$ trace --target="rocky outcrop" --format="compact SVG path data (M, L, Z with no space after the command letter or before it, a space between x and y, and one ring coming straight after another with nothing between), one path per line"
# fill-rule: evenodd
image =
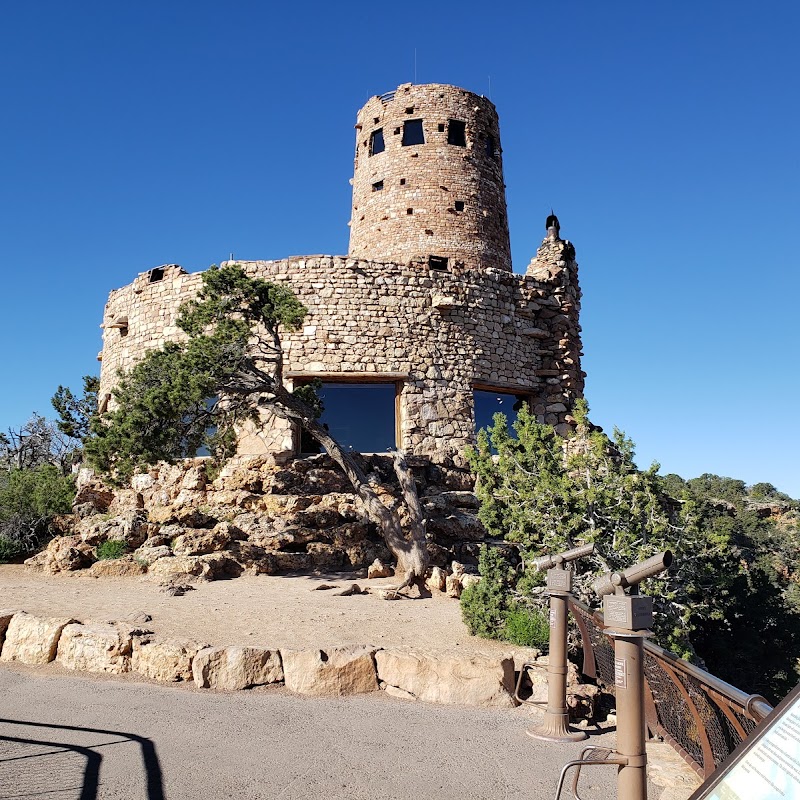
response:
M477 655L466 657L458 653L438 652L407 649L379 650L375 655L378 678L388 691L394 689L393 693L428 702L446 704L458 704L474 706L509 707L515 705L512 698L514 687L514 663L511 657L494 658Z
M295 571L371 569L371 577L392 575L391 556L374 524L369 521L344 475L326 455L277 464L271 456L239 457L228 463L212 481L207 458L188 459L176 465L161 464L133 477L129 488L109 490L88 470L81 470L78 481L78 498L70 535L58 537L41 553L25 562L31 567L54 573L92 568L91 575L120 576L148 572L160 577L187 575L210 580L234 577L243 573L266 574ZM477 517L476 496L462 487L471 480L468 473L436 465L422 459L410 459L425 515L430 563L444 569L451 561L475 563L485 533ZM383 501L393 505L397 494L396 477L388 456L361 457L363 467ZM125 544L125 561L96 563L98 547L110 540ZM457 597L462 583L451 583L450 593Z

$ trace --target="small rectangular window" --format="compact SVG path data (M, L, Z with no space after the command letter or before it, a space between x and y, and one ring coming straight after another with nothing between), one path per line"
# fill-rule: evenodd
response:
M384 186L384 182L382 180L376 182L372 184L372 191L374 192L383 190Z
M149 283L159 282L163 279L164 275L164 268L160 267L149 270Z
M422 120L420 119L406 121L403 126L402 146L410 146L424 144L425 141Z
M409 114L413 114L415 109L413 106L411 107L406 107L405 112L405 113Z
M430 255L428 260L428 264L431 269L441 271L446 271L448 267L448 258L439 256Z
M385 146L382 127L372 132L370 136L369 155L372 156L382 152L385 150Z
M400 181L400 185L404 185L406 184L406 180L405 178L401 178Z
M413 215L413 208L407 208L407 212L406 210L407 215Z
M445 126L443 123L439 123L441 124L438 124L438 131L440 132L444 132L445 130Z
M454 202L455 211L460 212L464 210L465 205L464 201L460 201L458 200Z
M466 129L466 123L462 121L450 119L452 120L448 120L448 144L452 145L466 147L466 137L465 133Z
M496 154L496 149L494 137L489 134L486 138L486 154L490 157L494 158Z

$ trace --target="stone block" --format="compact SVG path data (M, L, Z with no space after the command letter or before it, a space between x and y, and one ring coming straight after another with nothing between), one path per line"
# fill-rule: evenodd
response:
M489 707L514 707L513 695L514 685L514 662L510 656L465 655L448 651L441 652L409 649L379 650L375 655L379 680L413 696L417 699L434 703Z
M280 655L278 651L252 647L210 647L199 650L192 662L192 670L195 683L198 687L225 690L237 690L284 681L284 675Z
M139 638L134 638L131 661L131 670L159 682L172 682L193 680L192 661L196 654L207 645L191 641L171 639L159 640L149 635Z
M67 669L80 671L118 674L129 671L132 648L132 630L106 623L76 624L65 625L59 640L56 661Z
M15 661L31 665L44 664L53 661L56 656L59 639L64 628L77 620L69 618L41 618L19 611L11 619L7 627L0 657L0 661Z
M375 648L366 646L332 648L326 651L318 650L281 650L285 682L287 687L296 693L308 695L348 695L376 691L378 687L374 660Z

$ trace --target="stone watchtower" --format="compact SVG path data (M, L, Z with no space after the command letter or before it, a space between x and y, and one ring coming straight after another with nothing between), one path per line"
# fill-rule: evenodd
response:
M383 452L396 447L437 462L463 465L463 450L497 410L512 415L524 404L542 421L567 432L575 400L582 396L579 275L573 245L561 237L555 214L546 220L547 235L524 275L512 273L498 121L492 102L454 85L403 85L393 92L371 98L358 113L349 254L336 256L309 256L237 262L250 275L288 286L309 310L301 330L283 332L284 378L288 388L319 380L325 409L322 421L344 445L363 452ZM182 337L176 323L181 304L195 297L202 284L202 273L188 274L177 265L163 265L142 273L129 285L112 292L105 310L100 395L100 411L108 410L120 371L128 371L148 350ZM238 450L243 455L268 453L285 458L306 452L301 431L265 410L260 420L239 430Z
M510 249L497 112L490 100L457 87L437 84L417 85L403 84L395 91L370 99L357 115L352 209L349 256L381 262L404 264L415 263L442 270L494 268L511 272Z

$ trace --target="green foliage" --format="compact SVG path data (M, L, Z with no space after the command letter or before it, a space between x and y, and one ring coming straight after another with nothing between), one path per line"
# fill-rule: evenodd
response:
M77 398L69 388L60 385L51 400L51 404L58 415L57 428L67 437L83 442L90 434L92 418L97 417L99 380L96 376L83 376L83 395Z
M466 587L461 596L461 607L462 617L470 634L490 638L497 638L502 631L510 597L510 592L515 582L514 569L497 548L490 548L483 546L480 551L479 568L482 578L480 582Z
M523 647L534 647L545 651L549 644L549 618L543 610L538 608L530 608L521 604L516 604L506 612L502 638Z
M658 476L658 464L642 471L635 466L633 443L616 429L612 438L590 424L585 403L575 408L575 431L565 440L549 426L538 423L526 408L520 409L512 436L503 415L496 415L493 427L479 433L477 446L466 451L470 466L477 475L481 520L492 535L516 543L525 564L542 553L556 553L589 541L597 544L596 556L576 562L575 592L585 603L598 604L589 587L597 572L620 569L669 548L675 555L674 567L666 575L649 580L642 590L655 599L655 641L681 656L706 664L712 671L748 691L757 691L778 698L796 683L795 663L800 652L800 590L800 526L785 525L779 530L751 503L784 500L769 484L756 484L750 491L742 481L708 474L686 481L676 475ZM490 621L502 614L505 624L516 598L535 596L536 576L528 569L505 598L485 587L482 596ZM794 501L786 500L786 508L795 508ZM467 597L474 607L478 595ZM475 607L469 612L480 621ZM501 627L495 620L495 636Z
M92 436L85 445L90 463L118 483L125 483L135 471L162 460L172 462L206 448L216 462L223 461L235 451L236 427L258 418L258 407L276 384L274 366L282 358L278 327L294 330L300 325L307 311L288 288L250 277L237 265L214 267L203 273L203 286L197 298L182 306L177 324L189 337L185 343L170 343L148 353L129 373L122 375L114 393L117 409L92 422Z
M128 551L125 542L118 540L108 540L98 545L95 550L95 554L98 560L111 560L120 558Z
M13 469L7 472L0 472L0 562L7 561L32 552L44 541L51 536L51 521L55 515L69 512L74 494L74 484L71 477L62 475L58 468L49 463L30 469Z

